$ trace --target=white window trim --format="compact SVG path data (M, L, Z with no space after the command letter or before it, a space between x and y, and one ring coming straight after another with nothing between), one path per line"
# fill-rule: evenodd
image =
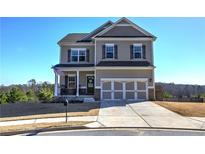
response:
M115 48L113 43L108 43L110 44L105 44L105 59L114 59L115 57ZM106 47L108 46L112 46L113 48L113 58L107 58L107 52Z
M79 63L84 62L82 63L86 62L87 55L86 48L71 48L71 63ZM76 61L72 61L72 52L73 50L77 50L78 54L77 57L78 55L78 60ZM79 60L80 56L79 52L80 54L80 50L83 51L81 50L85 51L85 61L81 61Z
M77 85L76 74L70 74L66 75L68 76L68 89L77 89L75 88L70 88L69 85L69 77L75 77L75 85Z
M133 55L133 59L135 59L142 60L143 58L143 53L142 49L143 51L142 44L138 44L140 43L136 44L133 44L133 49L132 53ZM135 46L140 46L141 48L141 52L137 52L137 53L141 53L141 58L135 58L135 54L134 49Z

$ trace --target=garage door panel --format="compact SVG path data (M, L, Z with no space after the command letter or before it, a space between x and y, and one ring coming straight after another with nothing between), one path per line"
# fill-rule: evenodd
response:
M126 90L134 90L134 82L127 82L126 85Z
M122 82L116 82L115 80L114 85L114 90L122 90L123 86Z
M135 92L126 92L126 99L135 99Z
M137 82L137 90L146 90L146 82Z
M103 90L111 90L111 82L103 82L102 86Z
M142 100L146 99L146 92L138 92L137 95L138 95L138 99L144 99Z
M102 95L103 99L111 99L111 92L103 92Z
M123 92L114 92L114 99L123 99Z

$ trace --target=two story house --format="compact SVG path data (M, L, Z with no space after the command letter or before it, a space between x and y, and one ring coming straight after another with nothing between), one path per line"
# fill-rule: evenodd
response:
M60 49L60 62L52 67L55 74L55 96L86 96L92 97L98 100L150 100L155 99L154 63L153 58L153 43L156 39L156 37L126 18L122 18L114 23L111 20L105 23L96 29L89 33L72 33L67 35L58 42Z

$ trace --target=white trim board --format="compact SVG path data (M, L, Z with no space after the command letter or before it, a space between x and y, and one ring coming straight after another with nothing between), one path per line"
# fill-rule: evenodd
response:
M148 81L148 78L101 78L101 81Z
M97 40L94 40L95 44L94 55L94 63L96 67L96 60L97 62L96 55L96 46Z
M101 86L95 86L95 89L101 89Z
M132 66L128 67L112 66L103 67L99 66L95 66L97 67L68 67L70 68L62 67L58 67L58 70L61 71L88 71L103 70L152 70L156 67L151 66L147 67L134 67Z
M130 66L132 67L126 67L114 66L110 66L104 67L98 66L94 69L99 70L125 70L123 69L128 70L151 70L155 68L153 67L134 67Z
M148 86L148 89L154 89L154 86Z
M132 41L132 40L136 41L140 41L153 40L153 38L146 38L148 37L141 38L143 37L137 38L132 38L134 37L126 38L122 38L124 37L120 38L111 37L109 38L93 38L96 40L106 40L119 41Z

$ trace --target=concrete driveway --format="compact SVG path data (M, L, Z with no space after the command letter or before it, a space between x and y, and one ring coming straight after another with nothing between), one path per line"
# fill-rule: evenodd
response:
M128 102L130 103L113 101L108 101L106 102L101 102L101 105L99 115L97 121L101 126L110 127L151 127L172 128L181 128L198 129L202 129L204 125L204 121L194 120L196 119L181 116L156 104L152 102L148 101L144 102Z

